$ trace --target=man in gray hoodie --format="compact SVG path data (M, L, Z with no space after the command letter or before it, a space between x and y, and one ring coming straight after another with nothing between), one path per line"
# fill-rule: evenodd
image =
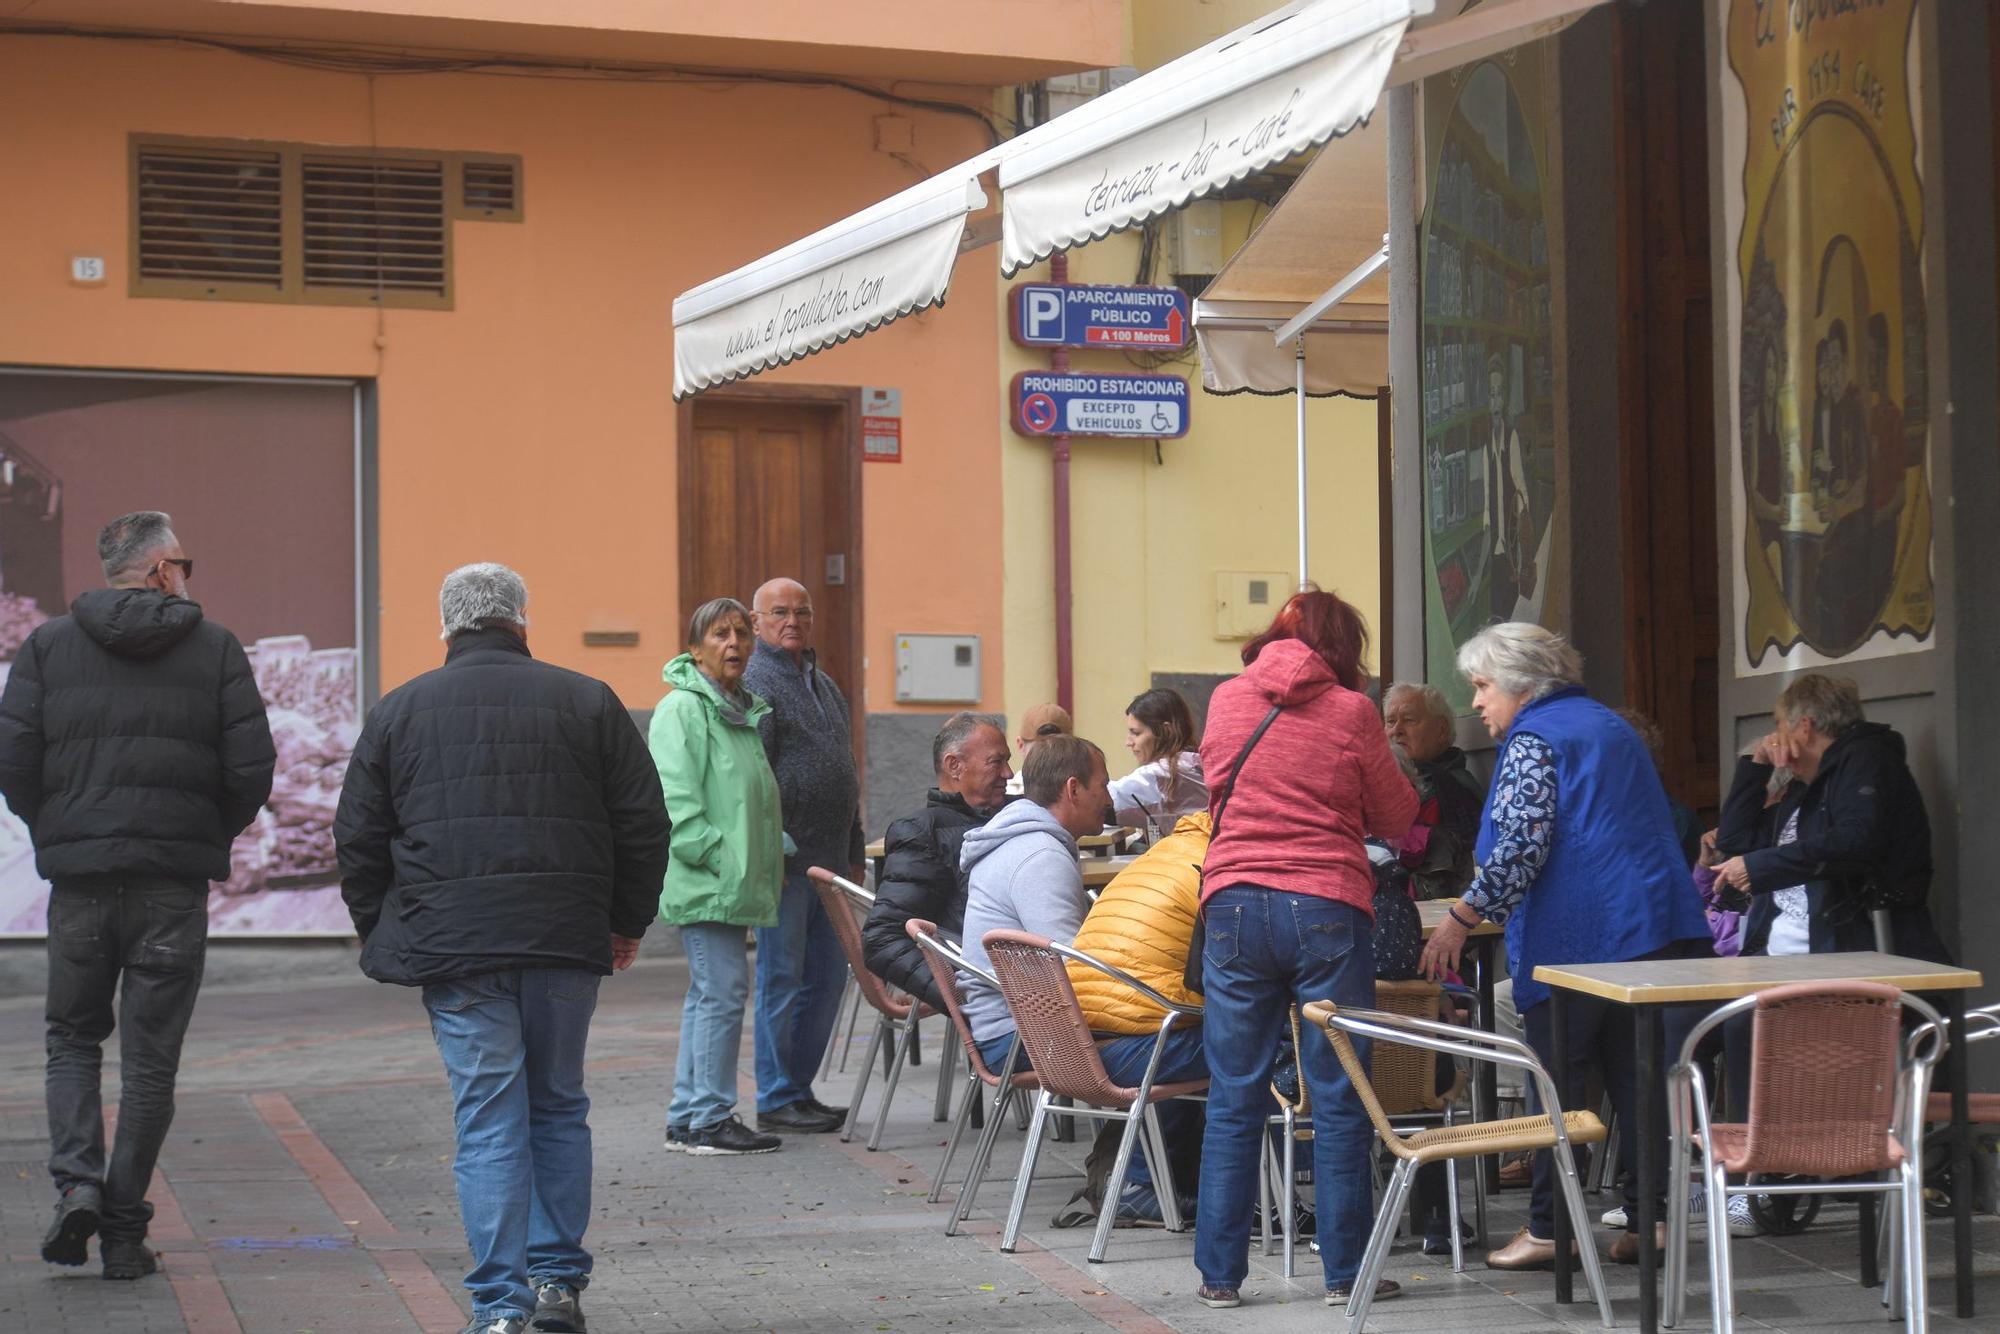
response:
M1099 831L1111 807L1104 753L1093 742L1059 734L1040 739L1023 767L1026 799L1009 804L983 826L966 831L960 862L969 879L962 946L967 961L988 972L992 971L982 938L996 928L1024 931L1066 944L1073 942L1090 907L1077 858L1077 837ZM1002 1069L1017 1028L1001 993L970 972L959 973L962 1008L989 1069ZM1156 1038L1139 1035L1115 1038L1099 1047L1108 1074L1121 1085L1136 1086L1150 1061ZM1120 1224L1162 1221L1149 1165L1141 1154L1130 1163L1118 1211ZM1175 1031L1156 1077L1162 1082L1206 1078L1207 1070L1198 1026ZM1200 1136L1191 1108L1177 1107L1161 1123L1173 1143ZM1107 1123L1093 1158L1116 1143L1116 1123ZM1016 1068L1027 1068L1026 1052L1021 1053Z
M1070 736L1051 736L1039 742L1024 767L1025 799L1006 805L986 824L965 832L960 864L969 879L962 940L967 961L990 973L983 936L996 928L1026 931L1066 944L1074 940L1089 907L1078 859L1078 836L1099 832L1110 804L1105 756L1095 744ZM1016 1026L1000 992L970 972L959 976L963 1009L975 1039L995 1070L1003 1063Z

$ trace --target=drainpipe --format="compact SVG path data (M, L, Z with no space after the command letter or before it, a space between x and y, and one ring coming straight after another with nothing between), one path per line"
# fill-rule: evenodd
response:
M1070 439L1065 433L1053 436L1053 489L1055 644L1058 705L1074 717L1074 656L1072 610L1073 597L1070 500ZM1050 281L1058 286L1068 284L1068 254L1059 251L1050 260ZM1069 371L1068 348L1056 347L1050 353L1050 370L1058 374Z

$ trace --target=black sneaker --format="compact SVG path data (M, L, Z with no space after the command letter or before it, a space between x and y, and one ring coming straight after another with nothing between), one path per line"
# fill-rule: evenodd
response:
M103 1277L108 1280L123 1281L137 1280L158 1271L158 1256L144 1245L143 1241L105 1238L100 1243Z
M670 1124L667 1128L664 1144L665 1149L672 1152L687 1152L689 1148L689 1128L684 1125L675 1126Z
M810 1134L825 1133L839 1129L844 1123L844 1114L837 1116L819 1112L806 1099L772 1110L758 1112L758 1123L760 1130Z
M56 1206L54 1219L43 1241L41 1255L45 1262L79 1267L87 1261L89 1239L98 1229L101 1211L101 1191L94 1183L78 1183L63 1193Z
M759 1154L773 1152L780 1148L781 1142L777 1136L752 1131L737 1117L732 1115L712 1125L690 1130L687 1143L687 1152L698 1156Z
M531 1322L532 1329L550 1334L585 1334L585 1319L580 1306L580 1298L577 1290L561 1282L551 1282L538 1285L536 1289L537 1303Z

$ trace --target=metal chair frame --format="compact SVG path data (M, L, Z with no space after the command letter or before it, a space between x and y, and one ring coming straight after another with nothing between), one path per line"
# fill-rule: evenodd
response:
M1050 950L1065 960L1092 968L1135 991L1165 1011L1145 1071L1128 1108L1118 1109L1078 1104L1061 1109L1062 1115L1126 1123L1105 1190L1088 1259L1100 1263L1106 1252L1128 1166L1140 1135L1144 1134L1155 1173L1155 1184L1166 1229L1177 1232L1186 1230L1151 1095L1167 1038L1182 1021L1202 1018L1202 1008L1176 1003L1127 973L1069 946L1023 933L990 932L984 940L990 955L995 943ZM1055 1096L1043 1082L1038 1093L1000 1249L1007 1254L1015 1250L1044 1130L1056 1107Z
M1900 1003L1927 1017L1929 1024L1914 1031L1898 1054L1896 1118L1884 1133L1894 1133L1905 1154L1892 1179L1729 1183L1726 1170L1715 1160L1708 1089L1695 1053L1702 1039L1726 1021L1757 1008L1761 993L1753 993L1721 1006L1699 1021L1687 1035L1675 1066L1669 1071L1668 1106L1671 1146L1664 1295L1660 1317L1662 1327L1678 1326L1685 1316L1688 1277L1689 1205L1687 1188L1694 1146L1700 1145L1706 1192L1706 1246L1710 1263L1711 1317L1714 1334L1734 1334L1733 1283L1727 1203L1733 1196L1880 1193L1898 1195L1905 1240L1900 1277L1908 1304L1906 1317L1909 1334L1923 1334L1928 1328L1925 1295L1921 1136L1908 1134L1913 1108L1923 1106L1931 1070L1942 1050L1942 1041L1919 1042L1924 1036L1941 1037L1944 1027L1936 1010L1914 995L1901 992Z
M847 1119L841 1134L841 1143L851 1142L860 1119L863 1102L873 1076L875 1064L886 1043L893 1044L886 1068L886 1084L866 1146L870 1151L879 1150L891 1105L904 1065L912 1063L920 1019L935 1013L916 997L908 997L905 1012L899 1017L876 1006L876 1019L867 1054L849 1106ZM876 900L873 893L849 879L816 866L807 873L815 882L836 888L854 909L869 910ZM947 1046L947 1058L939 1061L940 1082L948 1090L952 1067ZM866 988L854 971L865 966L857 957L849 959L850 976L854 978L858 994L865 994Z
M1573 1115L1601 1132L1602 1128L1591 1113L1564 1113L1553 1079L1525 1043L1503 1035L1374 1010L1337 1008L1329 1002L1314 1002L1310 1009L1324 1008L1329 1040L1339 1033L1420 1047L1443 1055L1520 1069L1535 1082L1543 1102L1543 1112L1521 1121L1548 1119L1563 1200L1577 1236L1587 1242L1578 1248L1587 1285L1598 1305L1603 1328L1613 1328L1613 1316L1596 1247L1587 1244L1591 1232L1566 1118ZM1349 1334L1358 1334L1363 1328L1418 1166L1415 1157L1399 1155L1346 1309ZM1453 1125L1450 1130L1468 1129L1469 1125ZM1372 1087L1365 1100L1373 1100Z
M968 1214L986 1171L1002 1119L1015 1099L1020 1040L1017 1032L1000 1071L986 1119L945 1233L953 1236ZM967 1051L966 1090L927 1202L935 1204L941 1201L951 1165L981 1094L982 1079L977 1051ZM999 991L998 978L966 960L961 949L914 920L905 926L910 938L927 952L934 951L955 970L967 971Z

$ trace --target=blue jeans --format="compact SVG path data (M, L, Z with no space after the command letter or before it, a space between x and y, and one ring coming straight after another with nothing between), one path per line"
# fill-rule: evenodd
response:
M1292 1006L1324 998L1349 1006L1371 1006L1374 998L1373 925L1367 912L1330 899L1236 884L1216 892L1204 903L1204 1027L1211 1080L1197 1221L1196 1262L1204 1284L1237 1289L1247 1275L1249 1235L1256 1208L1260 1150L1272 1099L1268 1087L1279 1038ZM1365 1112L1325 1037L1307 1033L1298 1053L1303 1080L1311 1095L1317 1226L1326 1285L1350 1283L1357 1274L1374 1217L1369 1152L1372 1130ZM1356 1040L1362 1062L1369 1058L1367 1042Z
M755 1060L759 1112L774 1111L813 1096L811 1085L828 1045L846 980L846 959L817 892L805 876L788 872L783 886L777 926L757 929Z
M589 1282L593 1259L581 1244L591 1211L592 1145L583 1080L584 1050L601 978L591 971L552 968L507 971L427 985L422 996L453 1092L457 1150L454 1169L463 1221L473 1263L464 1281L478 1319L529 1318L535 1310L534 1286L556 1281L580 1290Z
M699 1130L717 1124L732 1114L738 1101L736 1085L741 1034L748 993L747 936L743 926L714 923L682 925L681 939L690 964L690 981L684 1005L674 1086L667 1116L667 1125Z
M1167 1040L1154 1081L1155 1085L1198 1080L1209 1075L1201 1026L1174 1030ZM1109 1079L1122 1087L1136 1088L1143 1077L1157 1039L1155 1035L1126 1035L1100 1042L1099 1053ZM1158 1105L1158 1121L1170 1154L1183 1137L1198 1133L1200 1105L1177 1098ZM978 1044L987 1068L997 1074L1002 1070L1015 1035L1011 1032ZM1142 1140L1128 1166L1126 1184L1152 1184L1153 1174L1148 1165ZM1025 1048L1016 1059L1015 1068L1018 1073L1032 1068Z

